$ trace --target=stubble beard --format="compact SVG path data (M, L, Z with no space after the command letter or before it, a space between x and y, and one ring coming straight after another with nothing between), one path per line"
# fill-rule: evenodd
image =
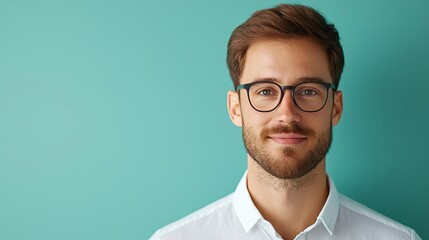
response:
M279 125L269 128L264 128L258 136L251 127L248 127L243 123L242 133L245 146L248 153L253 160L263 169L269 174L276 178L286 180L294 180L303 177L314 169L324 158L329 150L332 140L332 125L317 135L314 130L301 127L297 125ZM269 152L266 146L270 140L267 135L276 133L294 133L304 135L307 137L306 144L308 146L299 148L284 146L277 153L273 152Z

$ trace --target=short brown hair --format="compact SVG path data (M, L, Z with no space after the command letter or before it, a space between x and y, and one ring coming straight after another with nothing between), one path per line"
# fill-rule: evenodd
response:
M234 30L229 40L227 54L227 62L230 74L235 88L240 84L240 80L244 67L247 49L255 42L266 39L289 39L295 37L309 37L322 45L326 51L328 56L333 83L338 86L344 65L344 55L338 32L334 25L327 23L326 19L316 10L308 6L298 5L281 4L273 8L261 10L256 12L246 21Z

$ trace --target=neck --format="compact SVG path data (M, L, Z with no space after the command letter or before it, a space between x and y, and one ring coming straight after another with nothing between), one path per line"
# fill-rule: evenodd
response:
M280 179L271 175L263 169L252 159L248 156L248 167L247 186L254 203L264 218L271 223L278 233L285 239L292 239L306 228L315 222L328 197L329 190L325 168L325 158L312 171L297 179Z

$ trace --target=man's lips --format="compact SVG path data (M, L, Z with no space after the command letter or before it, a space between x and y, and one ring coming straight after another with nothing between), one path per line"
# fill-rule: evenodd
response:
M277 143L282 144L288 144L292 145L293 144L297 144L301 143L307 139L307 137L303 135L291 133L290 134L282 133L280 134L271 134L267 137Z

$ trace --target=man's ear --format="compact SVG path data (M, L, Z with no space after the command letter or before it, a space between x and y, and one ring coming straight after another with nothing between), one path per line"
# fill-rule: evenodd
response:
M242 120L240 104L239 98L238 94L240 93L233 91L229 91L227 95L227 104L229 115L231 120L236 126L241 127L242 125Z
M332 116L332 125L334 126L338 124L341 118L343 110L343 95L341 91L335 91L334 102Z

